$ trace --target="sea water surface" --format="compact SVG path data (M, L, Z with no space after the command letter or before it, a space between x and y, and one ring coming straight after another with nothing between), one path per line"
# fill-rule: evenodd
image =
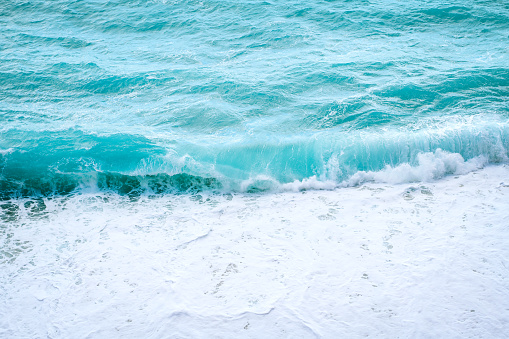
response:
M503 1L462 1L457 3L429 1L314 1L308 4L297 1L11 1L2 3L0 83L1 137L0 141L1 197L64 194L84 189L112 190L122 194L177 192L190 190L247 191L279 190L283 184L315 178L319 189L325 181L332 187L348 182L357 172L381 171L387 166L432 166L421 173L410 172L399 180L414 181L507 161L508 136L509 34L509 5Z
M0 335L65 337L87 335L81 321L95 312L100 328L87 334L93 337L150 333L155 337L170 335L175 328L148 321L134 331L110 327L98 310L129 309L129 304L94 307L91 295L95 280L85 286L86 265L124 252L101 271L112 287L117 275L147 288L138 306L149 304L161 290L147 286L142 276L160 272L166 283L192 284L204 269L185 276L185 260L171 269L161 264L148 273L143 269L153 264L137 246L148 246L174 264L188 252L181 249L208 235L217 227L226 227L210 249L212 277L227 276L242 270L238 259L220 259L242 250L225 250L222 243L248 225L262 233L238 233L242 239L259 239L248 248L264 250L266 256L276 255L268 241L284 233L286 241L273 246L281 250L293 242L294 254L305 253L310 238L334 234L341 225L350 236L343 248L369 248L354 236L360 230L379 235L377 261L370 266L381 270L393 245L388 241L400 231L393 220L378 234L376 217L366 226L362 208L373 204L354 191L366 183L374 191L401 192L402 202L390 195L373 205L373 212L420 216L401 243L411 243L426 221L442 219L431 211L450 200L423 201L434 196L429 183L460 177L465 191L477 172L486 167L500 168L492 183L501 182L492 210L484 205L480 192L469 211L457 210L451 225L477 224L484 212L494 217L481 225L499 225L492 239L506 238L503 192L509 153L509 2L496 0L475 1L359 0L340 1L174 0L131 1L17 0L0 2L0 190L2 293L4 297ZM230 289L239 293L251 282L282 293L277 299L269 290L245 299L208 299L209 311L191 312L182 300L166 295L175 323L181 321L180 336L210 336L215 325L233 319L246 328L245 314L267 315L272 324L257 331L275 336L396 335L401 327L382 330L359 326L354 332L340 330L340 312L323 315L332 325L321 325L314 315L296 312L282 332L270 332L282 318L271 313L291 287L258 281L276 262L273 256L262 266L253 261L249 269L254 275ZM407 335L459 335L456 329L430 333L432 322ZM299 271L274 272L273 281L299 281ZM43 322L30 325L13 317L30 309ZM326 288L331 280L317 278L309 270L302 283ZM63 300L65 281L73 281L70 296L81 295L81 301ZM306 309L320 298L318 288L309 302L281 303ZM443 233L439 226L428 236L458 240L458 233ZM218 295L222 282L213 277L214 286L199 295ZM354 201L341 220L336 213L348 198ZM448 183L447 194L461 197L460 187ZM303 225L294 213L308 207L308 214ZM496 336L496 332L480 326L476 335ZM474 187L488 197L495 188L480 185ZM351 260L328 247L327 253L338 256L340 264ZM494 261L493 276L503 271L503 261ZM415 254L402 253L398 258L427 256L426 249ZM312 224L331 225L314 236ZM321 261L323 270L334 272L335 263ZM134 235L127 242L115 238L114 234ZM208 324L210 332L199 332L199 321ZM412 200L417 206L407 210L399 205ZM33 300L22 294L36 285ZM141 266L123 261L135 255ZM120 287L104 293L114 299ZM163 233L173 245L158 242ZM392 293L401 285L386 283ZM495 290L503 291L507 284L500 281ZM226 225L219 221L222 215L230 215ZM393 189L375 185L408 185ZM501 300L498 293L484 299ZM389 275L409 272L403 271L384 271ZM426 284L431 292L442 288ZM300 259L287 267L300 267ZM483 283L469 277L475 287ZM191 252L200 257L200 247ZM467 213L482 207L474 216ZM150 231L151 239L140 237ZM413 270L409 277L421 276Z

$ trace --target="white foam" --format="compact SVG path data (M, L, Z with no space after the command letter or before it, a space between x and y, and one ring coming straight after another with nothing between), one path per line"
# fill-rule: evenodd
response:
M327 180L323 181L318 179L317 176L311 176L313 177L303 179L302 181L297 180L291 183L287 183L280 186L283 191L291 191L295 192L305 190L331 190L338 187L338 183L331 180Z
M340 164L335 156L327 163L325 175L320 177L314 176L300 180L296 180L290 183L280 184L274 179L270 177L259 177L245 181L240 190L246 192L246 188L262 180L272 183L270 187L274 190L279 189L283 191L291 191L295 192L305 190L330 190L341 187L349 187L358 186L367 182L396 184L422 182L431 182L442 178L448 175L463 175L482 168L488 164L488 159L484 156L479 156L465 161L463 157L457 153L452 153L438 149L434 152L421 153L417 155L417 164L413 166L407 163L402 164L395 167L388 165L382 170L378 171L358 171L347 179L339 182L333 179L341 175Z
M100 338L111 337L211 337L230 338L327 337L502 337L509 332L507 301L509 290L505 257L509 257L507 222L509 218L509 166L491 166L462 175L435 180L442 173L458 173L471 170L475 165L445 153L425 156L419 161L428 174L416 173L434 180L417 185L372 183L326 191L287 192L275 194L169 195L152 198L145 196L136 201L115 194L93 193L35 201L17 200L2 203L0 237L0 337Z
M479 156L465 161L463 157L457 153L451 153L438 149L434 152L420 153L417 157L417 166L412 166L407 163L394 167L387 165L382 171L360 171L356 173L351 177L339 185L343 187L352 186L356 186L363 183L368 182L390 183L395 184L417 182L421 181L428 182L442 178L447 175L458 175L465 174L484 167L488 163L488 159L484 156Z
M0 149L0 155L4 156L8 154L13 153L15 150L13 148L10 148L6 149Z

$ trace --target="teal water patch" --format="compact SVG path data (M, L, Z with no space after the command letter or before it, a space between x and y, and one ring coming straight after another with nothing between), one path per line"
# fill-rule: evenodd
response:
M132 176L117 173L99 172L93 172L79 175L59 174L52 174L41 178L36 175L26 177L19 181L4 178L0 179L0 200L34 197L46 197L71 195L86 192L110 192L135 198L141 195L150 195L192 193L204 191L221 192L222 185L216 178L204 178L183 173L174 175L160 174L156 175Z

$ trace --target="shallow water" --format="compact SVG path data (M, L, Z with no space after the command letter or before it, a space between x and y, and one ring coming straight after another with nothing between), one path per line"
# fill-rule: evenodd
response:
M0 237L2 244L0 255L0 337L102 338L106 337L189 338L246 338L275 337L279 338L394 337L503 338L508 330L507 296L509 292L507 265L509 170L508 166L490 166L479 171L430 183L406 184L371 184L334 190L259 194L212 194L144 196L133 202L131 198L112 193L86 194L54 198L16 200L1 205Z

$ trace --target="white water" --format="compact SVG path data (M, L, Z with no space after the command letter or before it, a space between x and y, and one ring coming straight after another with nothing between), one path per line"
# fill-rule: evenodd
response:
M373 183L328 191L310 191L260 195L184 196L145 197L136 202L114 195L87 194L44 201L45 210L26 200L13 202L19 207L17 219L4 212L17 209L4 202L1 229L2 244L0 266L0 338L239 338L355 338L364 336L414 338L504 338L509 331L509 166L488 166L461 176L415 184Z

